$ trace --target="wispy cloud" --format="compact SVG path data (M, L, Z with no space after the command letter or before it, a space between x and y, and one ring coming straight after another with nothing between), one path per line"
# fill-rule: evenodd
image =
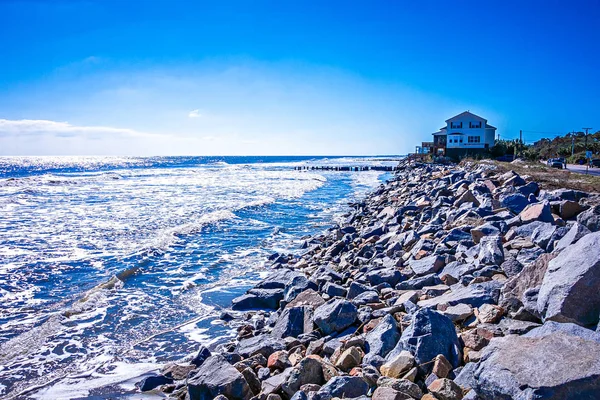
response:
M75 125L68 122L63 122L48 120L38 120L26 119L16 120L0 119L0 136L27 136L48 135L62 137L89 137L111 135L109 136L149 137L163 136L158 134L137 131L133 129L104 126L89 126Z
M188 115L189 118L198 118L202 116L199 109L195 109L195 110L190 111Z

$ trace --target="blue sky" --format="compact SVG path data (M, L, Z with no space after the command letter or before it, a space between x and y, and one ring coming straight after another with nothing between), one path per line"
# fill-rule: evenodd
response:
M1 1L0 9L0 155L79 155L382 154L404 154L444 124L444 120L467 109L488 119L504 138L517 138L521 128L527 141L588 126L600 130L600 1L362 1L212 1Z

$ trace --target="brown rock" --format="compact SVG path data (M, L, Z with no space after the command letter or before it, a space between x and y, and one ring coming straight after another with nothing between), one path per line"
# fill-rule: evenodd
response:
M307 289L299 294L296 298L286 305L286 308L289 308L303 306L310 306L316 308L324 304L326 302L318 293L312 289Z
M311 358L319 362L321 365L325 382L329 381L332 378L339 375L339 371L334 367L334 365L324 360L324 359L317 355L310 355L306 358Z
M300 387L300 390L306 393L314 392L318 391L321 387L320 385L314 384L305 384Z
M484 304L478 309L478 313L477 317L480 322L485 323L495 323L501 318L504 313L504 309L499 306L491 304Z
M348 371L360 364L364 355L362 351L357 347L350 347L341 353L335 364L336 367L344 371Z
M372 400L412 400L412 397L405 394L390 387L379 387L372 393Z
M432 372L434 374L440 378L446 378L452 369L452 365L450 363L445 357L444 355L440 354L435 357Z
M408 351L404 350L397 356L393 359L387 362L380 367L380 371L382 375L387 377L394 378L399 378L406 372L414 365L414 356Z
M176 380L180 380L185 379L188 375L188 373L196 368L194 365L188 365L170 364L161 369L161 374L168 378Z
M255 372L250 368L247 368L242 371L242 374L247 383L254 395L258 395L260 393L261 389L261 383Z
M532 222L534 221L553 222L553 220L550 208L549 203L545 202L540 202L538 203L530 204L519 214L520 220L524 223Z
M435 379L428 387L428 389L438 400L461 400L463 397L462 393L462 389L453 381L449 379L445 378Z
M272 370L274 369L283 370L287 368L293 366L288 357L288 352L281 350L283 351L277 351L271 354L268 359L267 366L269 368Z
M561 202L559 208L559 216L563 219L570 219L576 216L585 209L585 208L578 203L578 202L567 200Z
M473 329L460 334L460 339L464 342L464 346L476 350L480 350L489 344L489 339L479 334L477 329Z

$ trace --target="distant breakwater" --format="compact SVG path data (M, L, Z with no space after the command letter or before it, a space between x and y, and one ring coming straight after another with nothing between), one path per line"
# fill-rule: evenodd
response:
M159 375L144 379L139 385L141 391L158 391L171 398L288 400L375 399L459 400L464 399L593 399L600 388L600 334L596 331L600 313L600 198L599 194L564 189L547 192L527 176L498 172L492 163L480 163L463 166L414 163L407 160L400 164L393 179L354 205L342 223L323 234L306 240L299 254L273 254L269 259L271 274L232 302L231 310L223 311L220 318L238 332L234 341L212 348L201 347L185 364L167 364Z

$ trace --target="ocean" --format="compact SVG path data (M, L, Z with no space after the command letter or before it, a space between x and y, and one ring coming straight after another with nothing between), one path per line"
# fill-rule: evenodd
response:
M144 375L156 371L162 364L189 356L202 344L213 346L235 335L235 331L217 318L223 309L269 271L265 258L274 253L301 253L301 245L308 235L316 235L340 221L352 201L360 199L390 177L389 173L373 171L351 172L294 170L295 166L328 165L397 165L390 157L151 157L0 157L0 397L47 398L134 398L135 384Z

